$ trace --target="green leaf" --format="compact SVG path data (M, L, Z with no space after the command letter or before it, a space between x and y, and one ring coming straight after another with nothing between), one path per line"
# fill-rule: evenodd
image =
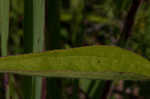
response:
M57 50L39 53L23 55L15 56L4 57L0 59L0 71L3 72L7 72L20 74L42 76L55 77L80 78L98 79L115 80L121 80L119 79L126 80L142 80L149 79L150 77L150 62L142 57L131 52L114 46L90 46L88 47L83 47L64 50Z

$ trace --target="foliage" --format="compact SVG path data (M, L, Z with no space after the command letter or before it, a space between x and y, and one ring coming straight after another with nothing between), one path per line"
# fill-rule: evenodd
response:
M51 4L50 8L45 8L46 12L45 17L46 25L44 31L46 34L45 38L46 44L46 50L58 48L66 48L82 46L89 45L116 45L122 31L123 26L133 1L137 0L114 0L116 1L110 0L61 0L60 4L55 7L55 3ZM150 58L150 46L149 42L150 38L149 32L150 26L150 6L149 8L150 1L146 0L142 0L144 1L139 8L134 20L134 24L132 28L132 34L127 41L122 41L126 43L126 46L123 45L121 46L140 55L149 60ZM10 0L10 24L8 48L8 55L19 54L24 52L24 45L25 41L24 36L24 29L27 31L24 27L24 21L24 0ZM74 81L66 79L60 82L63 82L60 84L62 90L63 98L69 98L74 96L71 89L73 85L79 87L79 91L74 91L78 94L82 94L88 98L98 99L102 96L94 96L100 92L103 96L103 90L105 87L105 81L95 80L90 80L88 84L86 85L87 80L83 80L79 85L73 84L79 81L72 82ZM140 81L138 82L129 81L125 82L125 89L133 89L139 87L140 89L140 93L144 98L148 98L148 94L143 91L148 89L147 82ZM140 70L144 71L144 75L148 77L149 73L145 73L144 67L147 68L143 64L148 61L136 55L138 57L145 61L140 67L139 65ZM11 78L11 86L20 85L18 84L23 84ZM127 94L125 92L122 92L126 94L121 94L121 95L126 97L126 99L131 98L133 94ZM94 56L93 60L87 57L80 60L85 59L84 61L94 61L98 58ZM94 53L95 49L91 50L91 54L95 53L96 56L104 52L100 51L95 52ZM76 56L70 58L75 60L74 63L78 63L79 58ZM85 50L81 53L87 52L88 47L83 48L76 48L78 49ZM14 92L15 95L20 97L22 92L21 93L19 89L19 93L17 90L17 94ZM127 57L124 53L123 55L127 58L133 60L136 58ZM39 54L41 55L47 53L52 53L56 51L46 52ZM110 55L118 56L117 52L113 54L109 52ZM2 38L1 42L7 40L2 37L2 33L0 38ZM0 24L0 31L2 31L3 24ZM67 92L65 88L70 88L71 91ZM70 83L68 87L63 83ZM51 86L59 86L56 84L51 84ZM66 58L62 61L66 61L70 59ZM114 85L119 84L116 80ZM134 53L129 52L129 56ZM23 76L17 78L25 78L27 78ZM130 61L129 64L132 63L135 61ZM141 73L139 70L135 73ZM61 51L56 52L58 55ZM70 49L67 50L69 54ZM18 56L11 56L14 57L20 57ZM76 49L72 50L76 52ZM122 73L119 73L121 77ZM69 77L69 74L65 76ZM141 78L141 75L137 76ZM25 88L24 84L23 86L22 88ZM122 93L117 91L116 93ZM119 64L123 67L124 65ZM47 91L42 91L45 93ZM28 30L29 32L32 30ZM121 49L123 52L125 51ZM110 57L109 55L106 57ZM86 64L87 66L90 64ZM21 81L25 82L21 79ZM14 90L10 91L13 92Z
M1 72L20 73L18 74L35 75L45 76L56 77L68 77L75 78L73 77L81 78L85 78L96 79L101 78L99 79L120 80L124 80L122 79L129 80L134 80L149 79L150 74L149 73L149 68L150 62L145 59L135 54L117 47L105 46L94 46L92 47L84 47L71 49L63 50L59 50L47 52L25 55L5 57L0 59L1 64L0 67Z

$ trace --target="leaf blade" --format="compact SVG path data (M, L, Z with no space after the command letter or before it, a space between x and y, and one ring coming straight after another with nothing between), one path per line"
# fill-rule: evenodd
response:
M11 56L3 58L0 59L1 64L0 67L0 71L10 72L29 75L36 75L54 77L63 77L80 78L101 79L107 79L112 80L117 79L128 80L132 80L149 79L150 75L149 70L150 72L150 62L142 57L126 50L124 50L118 47L110 46L93 46L91 47L86 47L76 48L64 50L58 50L32 54L15 56ZM99 51L99 53L96 52Z

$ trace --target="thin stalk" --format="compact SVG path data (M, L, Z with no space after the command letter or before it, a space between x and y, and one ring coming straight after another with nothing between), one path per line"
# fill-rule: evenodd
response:
M72 46L79 46L80 45L81 46L82 45L83 37L83 33L82 29L83 29L82 25L83 15L84 4L84 0L72 0L70 1L71 9L72 16L71 25L71 34L70 32L71 35L70 36L72 44Z
M118 41L118 46L125 47L125 45L126 45L129 38L130 37L131 37L133 25L134 25L136 14L138 11L138 9L143 2L145 0L133 0L131 6L125 19L123 27L121 33L120 37Z
M0 27L1 41L1 55L3 56L7 56L8 52L7 54L8 48L7 49L8 44L8 40L9 26L9 0L0 0ZM8 79L9 81L9 76L10 75L6 74L5 73L4 78L5 82L4 80L5 88L6 95L5 97L6 99L10 99L10 85Z
M25 24L24 34L25 48L25 52L39 52L43 51L44 34L44 20L45 16L44 15L45 10L44 12L45 1L43 0L25 0L25 19L24 26ZM30 99L41 99L42 94L41 96L42 91L41 93L42 87L42 78L40 77L32 77L32 81L31 78L29 82L33 82L32 83L32 86L31 83L30 84L33 89L29 89L32 90L32 94ZM25 99L27 99L26 97Z

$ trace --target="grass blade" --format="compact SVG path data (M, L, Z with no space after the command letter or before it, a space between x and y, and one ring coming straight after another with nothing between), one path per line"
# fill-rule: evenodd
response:
M0 0L0 27L1 41L1 55L3 56L7 56L8 52L7 54L8 48L7 49L8 46L8 40L9 26L9 0ZM6 96L5 97L6 99L10 99L10 95L11 97L10 92L10 86L9 75L7 74L5 74L4 78L5 82L7 82L5 85Z
M7 49L8 42L8 38L9 26L9 0L0 0L0 26L1 40L1 52L2 56L7 56L8 47Z
M84 92L86 92L89 98L90 97L92 99L100 99L98 98L102 97L103 90L101 90L105 88L104 87L105 81L101 80L88 80L82 79L84 80L80 80L80 85Z
M39 52L43 50L44 34L44 16L45 18L44 14L45 2L44 0L25 0L25 35L24 33L25 41L25 52ZM32 99L41 99L42 82L42 78L40 77L33 77L31 82L32 82Z
M33 36L34 40L33 38L33 52L39 52L43 51L44 45L43 47L44 43L44 26L45 12L44 14L45 10L45 1L43 0L33 0L33 34L34 32ZM42 93L42 78L40 77L37 77L32 79L36 79L34 80L35 86L35 98L33 99L41 99Z

